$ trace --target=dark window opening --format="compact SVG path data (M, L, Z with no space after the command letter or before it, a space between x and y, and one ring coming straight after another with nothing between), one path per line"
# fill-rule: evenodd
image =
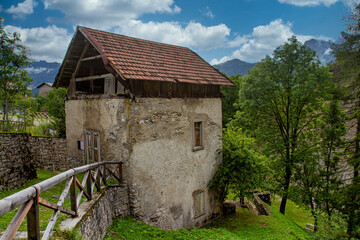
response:
M104 94L104 80L103 78L101 79L97 79L88 81L84 81L76 82L76 90L79 92L81 92L93 94Z

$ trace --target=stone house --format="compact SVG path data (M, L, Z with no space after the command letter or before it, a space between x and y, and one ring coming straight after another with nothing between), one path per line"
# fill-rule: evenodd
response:
M208 184L221 161L221 157L217 151L221 146L220 138L222 125L220 86L234 84L195 53L187 48L133 38L78 26L55 80L55 86L69 88L66 103L66 119L68 156L80 165L88 162L101 161L123 161L124 180L129 186L130 206L133 215L145 222L166 229L174 229L201 225L215 215L221 213L221 204L213 192L208 190Z
M39 89L39 94L40 96L44 96L44 97L51 91L53 83L43 82L45 83L43 83L36 87Z

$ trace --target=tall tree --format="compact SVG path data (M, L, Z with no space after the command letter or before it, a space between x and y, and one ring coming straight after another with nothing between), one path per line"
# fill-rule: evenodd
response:
M279 211L284 214L289 192L290 183L293 176L294 165L312 148L308 140L313 135L318 125L319 112L326 97L331 75L326 67L322 66L314 51L298 42L296 38L292 37L284 44L274 50L273 57L267 57L254 67L245 78L239 101L240 110L236 120L247 129L251 129L255 137L260 141L266 151L273 156L275 176L280 184L282 199Z
M22 94L28 90L27 88L29 84L32 80L24 68L25 67L30 64L30 59L29 54L26 48L22 46L19 34L16 33L10 34L6 32L3 23L3 18L0 18L0 96L2 96L4 103L4 116L6 123L6 131L8 128L8 103L14 96L18 94Z
M351 184L347 186L345 193L346 193L346 204L344 204L344 211L348 217L347 221L348 225L347 233L351 236L355 236L360 237L360 183L360 178L359 174L360 168L360 3L357 3L354 7L353 13L349 16L347 32L343 33L343 41L339 44L333 46L333 51L336 58L336 62L334 68L335 80L338 81L345 93L344 98L346 102L347 111L352 119L349 123L350 127L350 132L354 132L352 138L349 142L350 146L348 153L349 158L348 163L353 167L353 175L351 180ZM352 127L354 131L351 130Z
M238 75L234 75L229 77L229 79L236 85L234 86L221 86L221 91L224 95L224 98L222 98L222 111L223 127L232 120L235 114L237 109L235 105L234 105L238 98L240 89L241 89L242 84L243 80L243 78L240 74Z

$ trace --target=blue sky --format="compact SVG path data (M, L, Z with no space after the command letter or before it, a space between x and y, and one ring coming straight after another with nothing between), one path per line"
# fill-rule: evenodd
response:
M3 16L7 31L20 33L23 43L30 49L32 58L36 60L41 60L61 62L77 25L79 25L155 41L189 47L210 63L214 64L235 58L250 62L256 62L268 55L278 46L295 34L302 43L310 38L337 40L346 26L343 18L350 14L352 6L356 0L210 0L42 0L0 0L0 16Z

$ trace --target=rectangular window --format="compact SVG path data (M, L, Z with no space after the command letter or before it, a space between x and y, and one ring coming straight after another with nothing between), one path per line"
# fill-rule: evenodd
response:
M201 121L195 121L194 124L194 150L198 150L203 149L203 122Z
M205 215L205 191L201 190L198 190L193 193L194 199L194 211L195 209L194 218L196 218L202 216L204 213Z

